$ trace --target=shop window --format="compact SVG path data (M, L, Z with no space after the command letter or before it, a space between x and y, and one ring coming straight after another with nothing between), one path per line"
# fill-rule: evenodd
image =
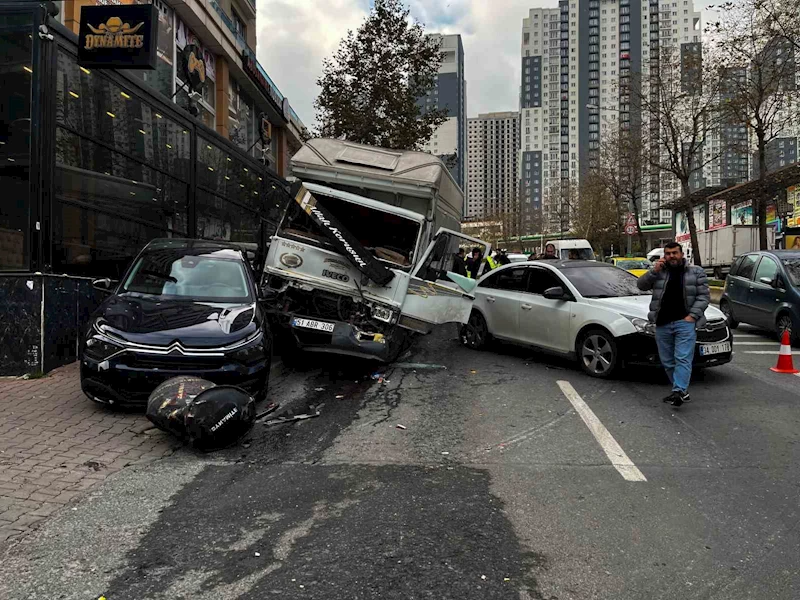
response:
M99 71L85 69L78 66L73 56L63 51L58 56L56 107L56 118L58 123L80 135L102 142L153 167L185 181L189 181L191 164L190 132L182 126L136 96L133 91L121 88Z
M236 204L232 203L221 197L199 189L196 198L197 224L197 237L207 239L254 243L259 243L261 239L261 220L257 214L244 210Z
M30 197L29 192L31 102L32 56L32 16L27 15L0 15L0 87L0 184L3 193L0 202L0 270L23 270L29 268Z
M89 276L119 276L141 247L155 237L185 237L188 233L188 184L149 167L136 160L60 127L56 128L56 166L54 176L55 201L53 208L53 267L54 271Z

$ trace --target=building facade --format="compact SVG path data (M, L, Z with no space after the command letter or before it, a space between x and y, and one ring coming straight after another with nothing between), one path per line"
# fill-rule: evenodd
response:
M629 87L634 76L641 73L646 83L650 69L657 67L660 48L668 44L680 49L682 45L700 42L701 32L700 13L695 11L692 0L559 0L557 6L530 10L522 25L520 109L521 114L520 187L522 197L541 210L543 228L548 234L568 230L570 204L577 186L597 159L604 133L612 128L628 129L654 140L648 119L634 103ZM665 223L671 221L671 211L660 209L661 203L673 197L674 181L661 185L662 174L648 174L641 209L641 220L650 223Z
M467 184L465 189L466 203L465 217L469 219L481 219L518 210L518 200L519 178L518 170L519 134L519 112L500 112L483 114L467 120Z
M285 205L286 183L276 172L281 160L265 135L276 129L251 127L253 120L228 98L197 91L184 105L168 95L170 82L163 54L170 46L161 39L166 23L160 19L148 35L158 34L158 68L145 74L127 69L87 67L78 62L78 38L53 10L53 3L0 3L0 88L0 181L4 194L0 207L0 316L7 325L0 330L0 374L46 371L77 357L79 333L102 296L92 288L92 278L119 279L140 248L154 238L184 237L234 241L257 251L264 250ZM200 51L193 68L215 69L214 87L223 79L240 83L255 111L277 111L257 90L226 73L218 54L211 63ZM229 136L238 119L244 140ZM185 43L197 49L204 40L186 37ZM172 56L174 76L179 66L177 50ZM229 130L217 127L223 114ZM197 31L185 29L188 37Z
M439 157L447 164L455 180L463 191L466 181L466 162L467 146L466 123L466 86L464 72L464 51L461 35L445 35L434 33L429 36L439 41L443 57L434 88L417 102L423 111L433 109L447 109L447 119L435 132L430 140L424 145L423 150Z
M99 5L155 4L158 9L158 62L155 71L129 71L185 109L195 109L203 124L235 143L243 150L259 158L265 153L281 177L288 174L290 157L301 145L307 129L256 58L256 0L209 0L203 3L185 0L64 0L58 18L68 28L77 34L79 30L81 7ZM191 103L182 66L183 53L188 44L199 47L204 65L206 81ZM263 149L260 143L258 132L263 114L271 142Z

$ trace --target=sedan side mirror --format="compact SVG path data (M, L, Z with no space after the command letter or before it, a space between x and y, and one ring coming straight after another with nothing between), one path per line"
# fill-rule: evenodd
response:
M545 299L554 300L567 300L565 289L559 286L555 286L545 290L543 295Z
M94 289L109 295L112 291L112 287L117 283L109 278L103 278L92 281L92 285Z

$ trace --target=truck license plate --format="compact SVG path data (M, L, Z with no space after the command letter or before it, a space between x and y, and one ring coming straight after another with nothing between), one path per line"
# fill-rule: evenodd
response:
M293 327L298 327L312 329L320 331L332 333L334 330L334 323L323 322L319 321L301 318L295 318L292 322Z
M723 343L710 344L706 344L700 345L700 356L706 356L715 354L731 352L732 348L730 342L721 342Z

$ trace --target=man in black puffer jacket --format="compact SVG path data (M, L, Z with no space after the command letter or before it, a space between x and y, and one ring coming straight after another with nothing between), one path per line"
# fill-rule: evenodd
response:
M638 279L639 290L653 290L648 319L656 325L656 338L660 359L672 384L672 393L663 401L677 407L689 401L688 388L691 376L696 340L696 329L704 326L706 322L704 313L710 302L710 293L705 272L701 267L687 264L680 245L676 242L669 242L664 247L664 257L655 263L654 267Z

